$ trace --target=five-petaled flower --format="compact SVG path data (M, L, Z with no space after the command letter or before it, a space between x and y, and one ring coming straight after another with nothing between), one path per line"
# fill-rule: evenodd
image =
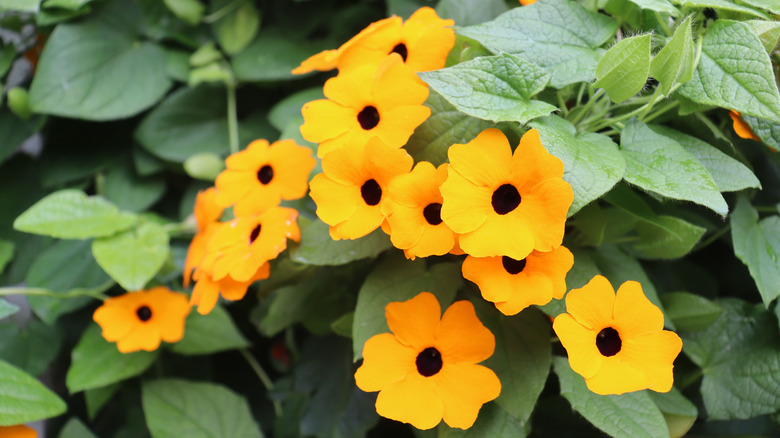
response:
M14 425L10 426L0 426L0 438L37 438L38 435L36 430L29 427L25 425Z
M177 342L183 338L185 326L185 320L191 309L186 295L172 291L165 287L160 286L151 289L132 292L109 298L99 307L94 311L93 318L102 328L102 335L108 342L116 342L118 350L123 353L127 353L141 350L152 351L158 348L161 341L172 342Z
M663 329L664 317L661 311L646 298L639 283L635 281L628 281L622 284L616 293L608 280L599 274L582 288L571 290L565 298L567 311L555 318L553 327L568 355L571 368L584 377L589 389L598 394L620 394L649 388L658 392L668 392L673 386L673 362L682 349L682 340L674 333Z
M194 215L197 225L197 231L190 244L186 258L183 273L183 287L189 287L192 272L204 257L209 240L219 224L219 220L223 214L223 209L216 201L216 192L213 187L199 193L196 197L194 208Z
M503 133L496 129L487 129L467 144L454 144L448 151L450 165L448 177L441 188L443 199L441 218L452 230L460 234L459 243L464 252L475 257L507 256L517 260L525 259L533 250L547 252L561 244L567 212L573 200L572 187L562 179L564 169L561 161L548 153L542 145L538 131L532 130L525 133L514 153Z
M495 337L477 318L473 305L467 301L459 301L452 304L441 317L440 303L432 293L424 292L405 302L392 302L384 308L388 325L392 332L375 335L366 342L363 349L363 363L355 375L357 386L366 392L379 391L376 403L377 412L382 416L411 424L418 429L431 429L442 420L451 427L465 429L472 426L482 405L498 397L501 389L500 381L492 370L478 364L492 355L495 347Z
M219 280L213 280L209 273L201 269L196 269L192 277L196 282L190 298L190 304L197 307L197 312L203 315L209 314L212 311L216 304L220 295L225 299L231 301L241 300L246 294L249 286L256 281L265 279L270 276L270 264L266 261L257 271L253 277L244 282L233 280L230 276L226 276Z

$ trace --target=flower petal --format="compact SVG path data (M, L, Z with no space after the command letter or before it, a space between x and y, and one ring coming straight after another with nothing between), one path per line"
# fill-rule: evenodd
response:
M509 182L511 178L510 165L512 158L511 148L506 137L500 130L492 128L484 131L467 144L453 144L448 151L449 161L452 169L475 185L489 188L491 193L502 184Z
M435 345L435 338L437 329L441 316L440 304L434 295L428 292L422 292L413 298L403 302L390 302L385 309L385 314L388 326L399 342L414 349L418 352Z
M317 206L316 214L324 222L332 226L347 220L354 215L359 205L363 203L358 186L347 186L333 181L324 174L317 174L312 180L310 184L310 195Z
M627 281L618 288L616 294L613 315L615 322L615 328L620 334L622 338L633 338L648 333L657 332L663 329L664 317L660 309L649 301L643 292L641 284L635 281Z
M308 141L318 143L330 139L338 137L358 125L356 113L354 109L339 104L326 99L320 99L305 104L302 108L302 114L304 119L304 123L300 128L301 135Z
M491 189L474 185L455 171L450 166L447 180L443 183L440 189L443 199L441 214L442 220L455 232L461 234L474 231L482 225L493 212L490 202L493 193Z
M572 290L567 294L565 299L567 311L577 322L588 328L597 332L604 328L614 325L613 316L613 311L615 300L615 295L612 286L606 278L598 274L590 280L591 281L581 288Z
M408 423L417 428L423 430L431 429L441 422L444 410L442 401L437 393L433 380L424 377L417 373L410 373L407 378L389 385L379 392L376 403L376 409L378 414L384 417L403 422Z
M529 272L528 274L520 273L513 277L511 294L509 299L495 303L497 309L505 315L511 316L516 314L531 305L544 305L550 302L553 296L553 284L550 278L539 272Z
M379 391L392 383L402 380L411 373L417 373L415 362L418 351L402 344L390 333L383 333L371 337L365 344L363 348L363 363L355 374L356 385L362 390L368 392Z
M510 214L502 215L493 213L487 215L485 222L478 228L471 232L461 234L459 242L462 249L467 253L475 257L507 256L519 260L526 258L534 248L534 236L529 229Z
M569 362L573 370L587 379L592 377L600 372L604 356L601 355L596 346L596 338L597 332L589 329L578 322L569 313L563 313L556 317L553 323L553 328L560 340L563 347L567 350Z
M502 265L502 257L490 257L480 258L469 256L464 261L462 267L462 271L464 278L477 284L484 299L493 302L510 300L512 289L510 277Z
M334 240L347 239L357 239L367 235L378 228L385 221L384 216L381 211L381 205L371 206L362 203L362 205L358 205L353 215L346 220L330 227L329 233Z
M446 364L441 371L433 377L436 381L439 393L444 406L443 418L447 425L454 428L467 429L473 425L483 404L498 397L501 390L501 383L493 371L483 366L469 363Z
M616 356L604 358L600 371L591 378L586 378L587 387L593 392L600 395L621 394L648 388L650 384L646 375L639 369L631 363L621 360L617 354Z
M444 313L436 331L436 348L440 351L443 361L448 364L455 364L463 362L472 363L479 363L491 356L495 348L495 338L492 332L485 327L477 316L471 302L463 300L453 303Z
M529 190L518 187L523 200L517 208L506 216L514 216L529 229L533 230L534 242L534 249L545 252L559 246L562 242L567 212L573 200L573 192L571 186L562 179L547 179L542 181Z
M673 385L673 362L680 352L682 347L682 342L678 335L670 331L663 330L653 333L649 333L633 338L626 339L620 352L621 359L634 365L645 373L649 381L649 389L660 392L668 392Z

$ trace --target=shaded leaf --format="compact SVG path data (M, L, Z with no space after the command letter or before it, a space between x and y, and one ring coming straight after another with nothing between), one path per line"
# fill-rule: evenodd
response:
M222 351L249 347L249 343L236 326L229 314L222 306L217 305L208 315L201 315L196 312L191 312L185 322L186 329L183 338L178 342L170 346L170 350L176 353L184 355L201 355L214 353Z
M382 252L392 246L389 237L379 229L362 238L353 240L342 240L334 241L329 234L329 226L319 219L315 220L301 225L301 243L290 250L290 258L295 262L318 266L329 265L341 265L356 260L375 257Z
M767 306L780 295L780 264L777 259L780 252L780 216L774 215L759 221L758 213L744 196L740 196L730 219L732 228L731 232L735 254L748 268L757 286L763 302Z
M0 359L0 426L11 426L54 417L63 413L67 410L66 404L55 394L30 375Z

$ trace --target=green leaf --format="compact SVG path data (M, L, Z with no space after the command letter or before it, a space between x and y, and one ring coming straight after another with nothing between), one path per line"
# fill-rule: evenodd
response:
M449 427L444 423L439 424L437 438L510 438L523 438L527 436L526 423L519 421L502 408L496 403L487 403L481 409L474 425L465 430L461 429L454 429Z
M4 271L5 267L10 263L13 258L15 244L11 241L5 240L0 240L0 275Z
M748 188L761 188L761 183L749 168L737 160L724 153L715 147L695 137L680 132L665 126L655 125L648 125L653 131L675 141L704 165L721 192L737 191ZM780 134L780 128L777 133Z
M329 234L329 226L318 219L310 222L301 224L301 243L290 250L290 257L293 261L304 264L320 266L341 265L364 258L373 258L392 246L388 236L381 231L377 230L362 238L354 240L342 240L334 241Z
M176 379L162 379L143 383L142 388L142 402L147 424L153 438L176 438L185 436L191 438L227 438L232 437L259 438L263 436L253 417L246 399L226 387L210 383L199 383Z
M57 438L98 438L76 417L72 417L65 425L61 430Z
M207 152L195 154L188 158L186 160L183 164L184 169L188 175L194 178L212 182L215 181L216 177L225 169L225 160L218 155Z
M409 261L395 256L386 259L376 266L366 279L360 289L354 315L353 337L354 361L361 358L364 343L374 335L389 331L385 317L385 306L391 302L399 302L408 300L425 291L433 293L439 301L443 313L453 300L456 292L463 282L460 272L460 263L439 263L427 270L424 260Z
M670 14L671 16L676 17L680 14L679 10L673 6L669 1L665 0L630 0L633 4L637 5L640 9Z
M596 70L597 81L591 87L605 89L611 100L616 103L622 102L632 97L642 90L649 74L651 56L650 51L652 34L645 34L623 39L607 51L598 63Z
M66 384L69 391L74 393L89 389L100 388L141 374L154 362L158 354L157 350L152 352L144 351L129 353L122 353L118 351L116 344L105 341L102 336L100 327L96 324L90 324L84 332L72 352L71 359L71 364L66 376Z
M29 12L37 12L39 9L39 5L41 0L0 0L0 9L4 9L16 11Z
M24 212L14 222L14 229L31 233L67 239L83 239L87 238L109 236L132 226L136 223L138 217L129 213L120 212L115 205L98 196L88 197L84 192L74 189L65 189L51 194L42 199Z
M67 409L66 404L55 394L30 375L0 359L0 426L11 426L54 417L64 413Z
M12 65L17 55L15 46L12 44L5 45L2 43L0 43L0 77L4 76L8 71Z
M57 357L63 340L61 327L47 325L35 319L31 319L23 328L13 323L0 324L0 356L12 365L17 366L34 376L38 376L44 373L52 361Z
M275 290L266 300L268 311L258 324L259 331L265 336L270 338L292 325L305 319L308 314L316 310L317 302L317 297L321 292L323 284L329 279L319 275L289 286L284 286Z
M236 326L229 314L222 306L217 305L208 315L201 315L196 312L191 312L188 316L185 323L186 328L183 339L175 344L171 345L170 350L178 354L187 355L201 355L248 347L249 343Z
M668 393L660 393L653 391L647 391L648 394L661 411L666 421L669 432L671 438L680 438L686 435L698 418L698 410L694 404L683 396L680 391L673 387Z
M780 123L780 99L770 60L760 40L745 23L726 20L717 20L704 36L699 64L691 80L679 89L680 94L698 103L714 105L735 110L743 114L766 119Z
M630 183L643 189L672 199L687 200L708 207L724 217L728 212L728 206L709 173L701 163L674 140L655 133L643 123L633 118L627 122L621 136L621 149L627 165L625 180Z
M457 30L459 34L476 40L495 53L505 52L517 55L544 68L553 74L549 85L559 89L571 83L591 81L595 76L596 66L603 52L599 47L613 37L617 29L617 21L610 17L590 11L570 0L552 0L512 9L490 22Z
M113 236L94 240L92 244L93 255L100 266L118 283L128 291L134 291L142 289L162 267L169 254L169 240L168 235L162 227L152 222L143 222L138 227Z
M333 332L341 336L351 339L352 337L352 328L354 324L354 312L349 312L331 323L331 328Z
M753 117L742 114L742 120L746 122L757 136L768 146L775 151L780 151L780 123L775 123L768 120Z
M660 298L668 315L679 331L697 331L705 329L717 320L723 312L723 308L719 305L699 295L683 292L664 293Z
M673 216L661 215L656 219L664 224L663 228L658 227L654 224L644 221L637 224L636 229L639 235L639 241L634 244L634 248L649 257L663 259L673 259L682 257L689 253L707 230L704 228Z
M212 28L221 47L227 54L232 55L241 52L255 37L260 27L260 12L253 2L242 2L239 6L234 8L228 13L222 16L212 24ZM211 2L212 4L212 11L220 10L226 7L230 7L232 0L215 0Z
M670 436L663 415L645 390L618 395L608 395L604 396L593 393L588 390L584 379L570 368L567 358L555 357L553 361L555 371L559 379L562 396L568 400L574 410L579 413L592 424L610 436L618 438L627 437L637 438L641 437L656 438Z
M116 204L120 209L135 212L140 212L144 211L156 203L164 195L166 188L165 179L161 176L143 178L137 175L131 163L126 162L108 169L105 175L105 180L103 190L105 197Z
M4 299L0 299L0 319L5 318L18 312L19 311L19 307L9 302Z
M100 10L81 21L59 25L50 36L42 54L30 90L30 105L35 112L91 120L111 120L132 116L150 107L163 97L172 84L167 76L165 51L156 44L140 40L142 21L141 11L135 2L128 0L117 0L102 4Z
M667 223L661 219L650 207L641 196L637 194L626 184L619 184L604 197L603 199L633 217L640 220L654 225L658 228L660 228L675 236L679 237L674 229L667 227ZM635 226L633 223L626 231L633 230Z
M736 206L730 217L732 237L735 255L747 266L757 286L763 302L767 306L780 295L780 264L777 259L780 252L780 216L774 215L759 221L758 213L744 196L739 196Z
M121 385L120 383L116 383L97 388L85 390L84 395L88 417L92 421L101 409L116 393L120 389Z
M166 7L176 16L186 23L193 26L199 23L206 7L199 0L164 0Z
M691 7L699 9L712 8L718 10L722 10L736 12L759 17L766 19L770 19L767 15L756 9L727 0L679 0L679 4L684 8ZM676 4L678 0L674 0Z
M776 412L780 403L780 340L775 317L761 305L754 305L735 299L724 299L716 302L725 309L719 319L705 330L694 332L681 333L683 340L683 351L701 369L703 376L701 392L708 417L713 420L745 419Z
M561 159L564 165L564 180L570 184L574 192L574 199L568 213L569 218L587 204L599 198L623 178L625 174L626 164L616 145L611 141L609 137L593 133L577 134L576 129L571 123L557 116L553 115L532 122L531 126L538 129L544 146L551 154Z
M661 92L666 96L670 95L671 90L675 85L684 83L690 81L693 76L695 59L694 44L692 36L691 19L689 15L677 28L671 38L661 50L652 60L650 66L650 75L659 81Z
M744 21L758 37L762 43L768 54L771 54L777 45L780 38L780 23L775 21L755 20ZM780 1L774 0L778 5L778 11L780 11ZM780 12L775 12L776 14L780 14Z
M514 121L522 123L537 117L544 116L557 109L555 106L530 98L543 90L550 80L550 74L538 66L517 56L505 53L495 56L478 58L443 69L418 74L430 87L441 95L460 111L468 115L495 122L502 121Z
M458 26L467 26L479 24L492 20L501 14L507 11L507 4L501 0L441 0L436 7L437 15L445 19L453 19Z
M273 32L260 34L248 47L232 59L231 66L238 80L245 81L264 81L287 80L297 78L290 72L304 60L326 47L319 47L323 44L313 45L304 41L298 41L292 38L279 35Z
M0 109L0 163L13 154L22 143L37 131L40 120L36 118L26 121L20 119L15 115L5 106Z
M277 103L272 107L268 114L268 118L270 122L277 130L282 131L286 128L289 123L302 117L301 110L303 105L311 101L324 98L322 87L312 87L295 93L288 96Z
M475 307L480 320L496 337L496 348L492 356L485 360L483 365L494 371L501 382L501 393L495 402L520 424L526 424L529 420L547 379L551 365L550 324L546 317L536 309L532 308L523 310L519 315L509 318L502 315L491 305L475 299Z

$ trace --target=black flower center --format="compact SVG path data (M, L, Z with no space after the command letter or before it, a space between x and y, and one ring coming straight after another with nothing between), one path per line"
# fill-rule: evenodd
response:
M144 306L139 307L136 311L136 313L139 319L144 322L149 320L152 316L152 312L150 308L149 307L144 305Z
M442 223L441 214L441 209L442 205L439 203L431 203L426 206L423 210L423 215L426 220L429 224L434 226Z
M380 120L380 116L378 110L373 106L366 106L358 113L357 118L361 126L365 130L370 130L377 126Z
M408 53L408 49L404 43L399 43L392 49L390 53L395 53L399 54L404 62L407 60Z
M526 259L517 260L507 256L502 256L502 264L504 268L509 274L514 275L519 273L523 271L526 265Z
M437 349L432 347L429 347L419 353L416 359L416 364L419 374L425 377L429 377L438 373L441 369L443 364L441 355Z
M365 203L370 206L375 206L380 202L382 195L382 190L378 183L374 179L370 179L364 183L361 187L361 195Z
M599 332L596 337L596 345L602 355L608 357L613 356L621 350L622 342L619 333L614 328L608 327Z
M514 210L521 202L521 196L515 187L510 184L504 184L495 190L492 196L492 205L496 213L500 215L504 215Z
M260 233L262 228L261 224L257 224L253 229L250 234L249 239L249 243L250 245L256 240Z
M270 183L274 176L273 168L269 165L265 165L259 169L257 173L257 177L261 184L266 185Z

